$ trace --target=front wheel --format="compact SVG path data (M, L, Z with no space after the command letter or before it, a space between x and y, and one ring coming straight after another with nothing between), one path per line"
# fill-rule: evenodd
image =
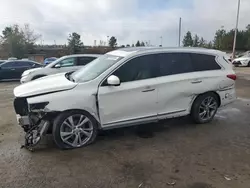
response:
M194 122L200 124L207 123L212 121L217 111L219 105L218 102L218 97L213 93L206 93L208 94L204 94L197 97L193 104L191 111L191 117L193 118Z
M75 111L70 111L61 113L54 121L52 135L53 133L54 140L57 146L62 149L72 149L82 147L87 145L91 143L96 139L98 128L97 124L94 118L87 113L82 111L74 110Z

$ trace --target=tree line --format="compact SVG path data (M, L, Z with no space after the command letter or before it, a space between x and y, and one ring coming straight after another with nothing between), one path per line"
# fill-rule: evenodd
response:
M35 53L35 49L36 43L41 37L41 35L32 30L28 24L23 25L25 26L14 25L5 27L0 36L0 48L7 52L9 57L13 57L22 58L29 54ZM234 28L228 31L221 27L220 29L216 30L213 41L208 41L201 37L196 34L192 34L191 31L188 31L183 38L183 46L211 48L226 51L231 51L233 47L234 33ZM243 30L238 30L237 35L236 51L245 51L250 50L250 24ZM77 53L81 53L83 48L84 48L84 44L81 39L81 35L73 31L67 38L68 42L67 46L71 54ZM130 44L118 46L121 47L130 47L149 46L149 43L142 41L138 41L134 44L130 45ZM118 44L116 36L111 36L108 42L108 46L112 48L116 48Z
M192 47L200 47L211 48L220 50L225 51L232 51L233 47L234 36L235 30L233 29L227 31L222 26L220 29L216 30L214 38L212 41L205 41L203 37L199 37L197 34L193 35L190 31L187 32L184 37L182 42L185 47L189 46ZM237 33L236 47L236 51L245 51L250 50L250 24L243 30L238 30Z

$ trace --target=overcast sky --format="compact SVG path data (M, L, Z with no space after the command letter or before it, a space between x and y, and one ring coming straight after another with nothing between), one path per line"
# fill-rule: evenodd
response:
M65 44L67 41L67 36L72 32L76 32L80 34L85 45L93 45L96 39L98 44L100 40L107 41L107 36L115 36L118 40L118 45L135 43L138 40L150 41L153 45L159 45L161 35L163 39L163 46L176 46L178 43L178 25L179 17L183 18L183 26L182 35L189 30L203 37L207 40L211 40L214 36L215 30L222 26L226 29L230 29L235 27L237 4L237 0L0 0L0 30L9 25L29 23L34 30L42 35L43 43L48 43ZM243 30L250 21L250 0L241 0L241 4L239 28Z

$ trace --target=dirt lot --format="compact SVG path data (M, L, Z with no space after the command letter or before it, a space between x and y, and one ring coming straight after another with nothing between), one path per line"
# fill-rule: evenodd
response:
M100 134L96 143L85 148L68 151L61 151L56 148L51 137L47 137L38 150L32 153L24 149L20 149L23 139L21 129L16 125L16 121L12 106L13 94L13 88L19 83L8 82L0 83L0 187L17 187L30 188L65 187L122 188L150 188L172 187L179 188L248 188L250 184L250 95L250 68L240 68L236 70L238 74L237 87L238 100L230 106L219 111L213 123L199 126L192 124L188 118L176 120L170 120L144 127L151 130L152 134L144 135L135 128L128 128L104 132Z

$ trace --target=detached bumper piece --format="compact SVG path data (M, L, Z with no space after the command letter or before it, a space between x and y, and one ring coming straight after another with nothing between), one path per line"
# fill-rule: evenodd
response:
M42 137L46 134L50 124L50 122L46 120L43 120L43 117L38 114L39 113L36 114L29 112L29 107L26 98L16 98L14 101L14 108L17 115L16 117L17 119L18 125L20 125L24 130L26 132L25 137L25 144L21 147L27 149L31 151L33 151L35 146L38 144Z

